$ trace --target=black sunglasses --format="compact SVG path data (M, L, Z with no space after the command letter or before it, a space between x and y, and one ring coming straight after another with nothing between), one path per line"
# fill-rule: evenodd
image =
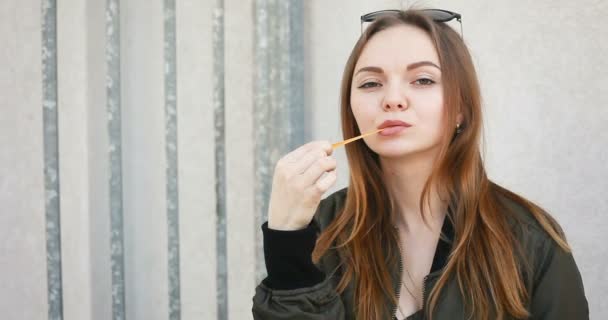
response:
M461 18L461 14L441 9L422 9L424 10L419 10L436 22L447 22L455 19L459 22L461 31L461 37L463 37L463 34ZM378 18L379 16L397 14L402 11L398 10L383 10L364 14L366 15L361 16L361 32L363 32L363 23L371 22Z

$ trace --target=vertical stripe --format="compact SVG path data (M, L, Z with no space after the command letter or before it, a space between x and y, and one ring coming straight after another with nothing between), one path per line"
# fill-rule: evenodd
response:
M280 54L277 52L281 50L279 43L279 37L280 31L278 30L281 26L279 24L278 0L268 0L268 28L265 35L268 39L268 50L269 68L266 70L269 84L268 89L268 97L269 101L268 106L268 128L269 132L268 139L265 143L265 147L270 149L267 160L268 162L270 178L268 182L273 181L271 177L273 172L271 164L273 159L279 157L282 149L280 144L285 141L285 137L279 137L278 134L283 132L282 128L284 124L283 120L284 110L280 109L280 91L281 87L280 76L283 71L276 67L281 63L276 60L281 58ZM267 183L268 191L271 192L271 185Z
M213 98L215 133L215 166L216 182L215 186L216 196L216 209L217 281L217 298L218 320L228 320L227 264L226 217L226 200L225 135L225 109L224 64L224 5L223 0L217 0L213 13L213 60Z
M179 260L180 256L179 247L179 209L178 190L177 131L177 99L176 76L176 33L175 0L164 0L164 53L165 67L164 71L165 109L165 115L166 127L165 132L167 165L166 169L167 183L167 213L168 235L168 258L169 320L180 320L181 314Z
M254 87L255 171L256 253L256 283L260 282L266 275L262 245L261 224L267 220L268 204L272 187L272 178L275 163L280 157L304 143L306 139L306 116L304 112L303 33L303 5L301 1L256 0L255 5L255 64Z
M275 144L281 151L281 155L304 143L305 137L304 88L304 57L303 34L303 6L302 1L278 1L276 12L277 27L269 30L275 32L277 41L274 47L278 49L271 51L279 57L270 60L279 62L275 66L280 77L278 82L273 81L273 86L278 95L276 109L280 110L280 119L275 120L277 127L282 129L281 135L274 135L282 138Z
M111 237L110 235L111 261L112 301L112 320L125 320L125 294L124 261L123 208L122 153L121 109L120 52L120 23L119 0L107 0L106 15L106 61L108 75L106 85L109 143L109 165L110 171L109 184L110 218Z
M178 124L179 210L180 254L182 258L180 262L180 297L181 307L180 314L183 319L199 319L212 320L217 319L216 252L215 162L214 147L215 138L214 109L212 104L213 80L212 12L216 1L185 0L176 2L176 71L178 111Z
M270 121L269 107L270 101L268 91L270 86L268 76L268 71L270 66L269 55L268 22L269 18L268 5L268 0L255 0L255 26L254 51L255 59L254 82L254 131L255 141L254 154L255 180L254 187L256 224L255 222L256 234L255 242L256 252L255 282L259 283L266 275L264 262L262 234L259 228L266 219L268 206L267 202L270 195L270 185L272 169L269 159L270 152L266 148L270 147L268 143L270 132L269 119Z
M48 305L48 319L53 320L63 319L63 312L61 258L60 209L59 163L58 146L58 115L57 76L57 33L56 24L57 15L56 0L43 0L42 5L42 54L43 110L44 152L45 202L46 228Z
M309 122L307 120L307 114L305 113L304 74L304 15L303 17L304 8L302 0L286 2L288 6L288 11L285 16L290 18L286 21L284 29L289 30L289 34L284 37L288 40L285 50L288 60L280 67L290 71L287 80L289 87L287 90L282 91L286 97L286 106L289 110L289 129L288 133L289 141L287 149L292 150L298 146L304 144L309 137L307 135Z
M290 92L291 84L289 80L291 71L289 67L290 57L289 47L291 32L289 25L290 18L289 15L289 9L291 1L276 1L273 17L273 27L269 30L277 30L271 34L275 40L273 47L277 49L273 51L276 71L270 74L275 74L279 77L270 81L273 83L272 92L275 92L276 98L273 105L277 112L273 128L280 128L285 135L274 142L276 148L282 153L287 150L290 143L291 130L290 121L290 107L287 102L290 99L286 93Z

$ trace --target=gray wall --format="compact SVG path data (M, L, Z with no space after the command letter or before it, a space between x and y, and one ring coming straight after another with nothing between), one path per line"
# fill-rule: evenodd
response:
M253 288L264 275L259 225L264 222L274 161L298 145L313 139L341 140L338 106L339 81L346 58L359 34L359 15L370 11L409 5L408 1L335 1L139 0L73 1L7 0L0 7L0 146L0 204L0 313L3 319L249 319ZM608 120L608 61L608 42L607 3L598 1L424 1L417 4L448 9L462 13L465 39L472 51L482 85L485 111L485 158L491 178L547 208L564 227L585 283L593 320L608 312L606 268L608 220L603 213L608 212L608 135L602 125ZM338 183L329 193L346 186L348 175L344 150L338 150Z

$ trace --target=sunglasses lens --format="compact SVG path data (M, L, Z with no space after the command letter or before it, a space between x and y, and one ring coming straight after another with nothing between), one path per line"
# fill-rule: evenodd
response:
M440 22L446 22L458 17L457 14L445 10L431 9L424 9L423 12L430 17L435 21ZM369 13L361 17L362 22L370 22L375 20L382 16L389 15L393 15L398 13L398 10L383 10L380 11Z
M448 22L455 19L459 22L461 22L461 15L457 13L439 9L423 9L422 12L429 17L434 21L443 23ZM361 17L361 33L365 29L368 24L377 19L383 16L390 15L395 15L400 13L400 10L383 10L366 14ZM461 33L462 37L462 24L460 23Z
M456 17L454 13L453 13L441 10L429 9L431 10L423 10L425 13L435 21L440 22L446 22L451 20Z
M389 15L394 15L398 13L400 11L396 10L382 10L384 11L380 11L369 13L361 17L362 22L370 22L375 20L382 16Z

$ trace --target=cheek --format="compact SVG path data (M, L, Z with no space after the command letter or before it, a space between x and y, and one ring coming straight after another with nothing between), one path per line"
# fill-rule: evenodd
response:
M418 102L416 110L416 115L419 121L424 127L428 134L432 136L439 134L442 129L442 122L445 110L445 108L441 91L425 94L424 97L420 96Z
M376 103L374 99L371 95L358 94L353 92L350 98L350 103L353 114L358 124L366 123L373 120L375 116L374 111L375 113L376 108L374 107Z
M424 111L418 112L418 116L421 124L424 124L424 128L427 135L433 139L434 139L440 135L443 129L442 127L442 123L444 112L444 107L441 105L429 105Z
M375 109L381 103L384 94L382 90L378 90L374 91L367 92L357 91L353 91L350 97L351 105L355 106L355 104L358 108L365 109Z

